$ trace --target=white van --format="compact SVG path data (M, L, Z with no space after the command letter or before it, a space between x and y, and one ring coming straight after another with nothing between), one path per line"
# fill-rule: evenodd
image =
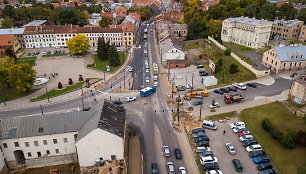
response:
M202 126L204 128L212 129L213 130L217 130L217 125L211 120L204 120Z
M257 144L253 144L255 145L251 145L247 147L246 148L247 152L257 151L262 150L262 149L261 145Z

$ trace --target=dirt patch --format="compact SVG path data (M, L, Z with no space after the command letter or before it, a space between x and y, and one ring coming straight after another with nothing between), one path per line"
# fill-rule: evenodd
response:
M30 168L22 170L21 170L19 174L49 174L50 170L52 169L56 169L60 170L63 174L80 174L80 167L78 162L74 162L76 163L70 163L57 165L51 166L47 166L36 168ZM72 169L73 167L73 171Z
M187 60L193 61L192 60L200 55L204 50L203 48L197 48L195 49L190 49L185 52L187 52L186 56Z
M125 173L124 161L122 160L118 161L112 161L111 163L107 164L106 165L102 167L98 167L99 173L97 174L125 174L126 172Z

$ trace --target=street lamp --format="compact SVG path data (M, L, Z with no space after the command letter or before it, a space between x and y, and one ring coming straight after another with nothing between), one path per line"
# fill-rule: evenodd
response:
M203 98L204 98L202 94L201 95L201 100L200 111L199 120L201 120L202 108L203 102Z
M0 86L0 90L4 104L6 107L6 103L2 90L2 88Z
M48 102L50 102L49 97L49 95L47 95L48 91L46 83L48 82L45 83L46 94L48 97Z

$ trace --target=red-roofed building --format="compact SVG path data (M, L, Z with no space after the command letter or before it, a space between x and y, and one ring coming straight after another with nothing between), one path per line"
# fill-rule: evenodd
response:
M136 31L136 25L131 22L125 22L127 23L123 23L118 26L123 30L123 40L124 44L130 46L134 45L136 40L135 41Z
M205 0L201 1L201 8L207 10L208 10L210 6L219 4L220 0Z
M21 46L20 44L14 35L0 35L0 57L2 57L6 56L5 53L6 49L11 49L18 57L21 52Z
M177 11L167 11L163 12L159 15L158 15L155 17L156 21L161 20L166 20L170 21L174 23L178 23L180 20L181 19L184 17L184 13Z
M115 8L116 17L122 19L126 17L127 15L127 10L124 6L120 6Z
M109 20L112 25L113 23L113 18L114 20L113 15L114 12L110 11L111 12L102 12L100 13L101 17L104 16L106 16Z

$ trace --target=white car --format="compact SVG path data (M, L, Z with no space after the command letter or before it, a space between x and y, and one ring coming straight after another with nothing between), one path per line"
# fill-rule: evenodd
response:
M154 82L154 86L157 87L158 86L158 82Z
M131 66L129 69L129 72L132 72L133 70L133 68Z
M207 174L224 174L219 170L210 170L205 173Z
M146 73L149 73L149 69L146 69Z
M232 129L235 134L245 129L245 127L235 127Z
M157 81L158 80L158 76L156 75L154 75L154 80Z
M150 78L148 76L146 79L146 83L149 83L150 82Z
M199 153L207 151L211 151L211 148L210 147L202 146L198 146L200 147L196 147L196 152Z
M61 47L57 45L56 47L55 45L55 48L59 48Z
M145 60L145 65L148 65L148 60Z
M144 53L147 54L148 53L147 49L144 49Z
M200 157L200 161L202 165L206 164L207 163L213 163L218 162L218 159L215 157L209 156L205 156L207 157Z
M245 84L241 83L235 83L237 84L232 84L232 86L239 88L237 89L246 90L247 88L247 86Z
M262 149L261 145L257 144L252 144L254 145L251 145L247 147L246 148L247 152L257 151L262 150Z
M141 48L141 45L139 45L138 48Z
M216 103L212 104L209 106L210 108L211 109L220 107L219 103L215 102Z
M136 99L136 97L127 97L126 100L128 102L135 101Z
M181 166L180 168L179 166L179 174L187 174L187 172L186 168Z
M230 143L226 143L225 145L230 154L233 154L231 155L236 154L236 152L234 146Z
M245 140L249 140L253 139L253 136L251 135L245 135L240 137L239 138L239 139L241 142Z
M148 69L149 69L149 65L146 65L145 68Z
M233 122L235 123L230 123L230 128L233 129L235 127L245 127L245 123L243 122Z

